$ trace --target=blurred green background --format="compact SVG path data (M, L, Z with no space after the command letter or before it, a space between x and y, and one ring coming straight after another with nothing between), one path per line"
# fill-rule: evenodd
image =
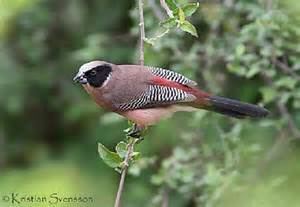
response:
M202 0L198 11L189 19L197 28L199 39L178 30L173 30L155 42L154 46L146 44L144 64L169 68L196 80L202 88L213 93L263 105L271 111L271 116L262 120L238 120L202 111L195 113L180 113L150 129L145 139L137 148L142 154L142 159L132 167L126 181L123 207L160 206L169 202L169 206L243 207L298 207L300 202L300 147L300 3L296 0L217 0ZM61 196L86 196L95 198L91 203L59 203L55 206L112 206L119 181L119 174L105 165L97 154L97 141L112 149L124 136L123 130L128 126L126 120L98 108L79 85L74 84L72 79L81 64L90 60L99 59L121 64L138 62L138 16L136 1L82 0L0 0L0 193L0 207L12 206L3 197L12 194L47 196L52 193L57 193ZM158 23L167 17L158 0L145 0L145 18L146 36L151 39L164 31ZM16 206L50 206L47 204L25 202ZM177 0L178 5L188 1Z

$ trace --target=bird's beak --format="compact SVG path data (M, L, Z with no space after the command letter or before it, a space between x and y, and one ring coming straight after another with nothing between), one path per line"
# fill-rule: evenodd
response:
M73 81L77 83L86 84L87 83L87 79L85 78L83 73L79 72L77 74L73 79Z

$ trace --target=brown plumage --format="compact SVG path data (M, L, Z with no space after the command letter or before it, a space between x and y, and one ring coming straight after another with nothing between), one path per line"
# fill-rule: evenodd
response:
M99 106L119 114L134 122L141 127L154 124L163 118L169 117L174 113L178 111L192 111L196 109L205 109L238 118L251 117L263 117L269 114L267 110L259 106L221 97L211 95L198 89L195 82L175 72L158 68L135 65L117 65L102 61L92 61L81 66L74 80L81 83L85 89L91 96Z
M139 97L147 88L146 82L150 80L151 76L151 73L146 71L142 76L139 67L134 67L130 68L130 66L123 66L121 70L115 65L111 65L112 69L111 75L108 81L101 87L94 87L88 83L83 85L87 92L93 97L97 104L107 109L115 112L119 111L118 105L124 103L128 102L134 98Z

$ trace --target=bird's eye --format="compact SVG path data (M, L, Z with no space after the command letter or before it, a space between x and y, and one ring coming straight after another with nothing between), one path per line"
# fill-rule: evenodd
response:
M95 76L97 72L94 70L93 69L90 73L91 76Z

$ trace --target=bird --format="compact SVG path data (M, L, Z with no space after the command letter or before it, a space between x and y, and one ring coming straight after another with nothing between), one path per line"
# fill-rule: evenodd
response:
M76 82L81 84L86 91L99 106L109 111L117 113L126 118L134 123L134 128L127 135L135 138L141 136L141 132L149 126L154 125L163 119L171 117L175 112L182 111L190 112L200 109L216 112L227 116L241 119L246 117L261 118L269 114L268 110L260 106L224 97L213 95L200 89L196 82L174 71L157 67L137 65L119 65L100 60L94 60L81 65L78 72L73 79Z

